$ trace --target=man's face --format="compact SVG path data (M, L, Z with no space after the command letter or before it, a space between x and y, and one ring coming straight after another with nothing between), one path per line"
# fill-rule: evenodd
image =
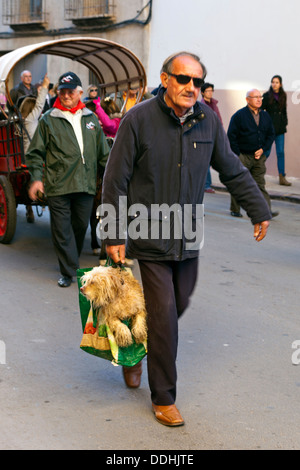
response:
M262 105L262 98L261 94L259 90L252 90L249 94L249 95L246 99L249 106L251 108L256 111L260 109Z
M83 92L81 91L66 88L58 91L59 97L62 105L66 108L71 108L69 109L76 107L80 99Z
M32 80L32 76L30 72L28 71L26 71L22 74L21 79L21 80L26 87L30 86Z
M200 90L200 87L195 87L193 80L190 80L188 84L184 85L178 83L176 77L175 77L164 72L161 75L161 80L162 84L166 90L165 100L168 106L174 109L176 115L181 116L185 114L196 102L198 98ZM197 78L203 78L203 71L201 65L196 60L189 56L181 56L173 60L172 74L177 75L184 75Z

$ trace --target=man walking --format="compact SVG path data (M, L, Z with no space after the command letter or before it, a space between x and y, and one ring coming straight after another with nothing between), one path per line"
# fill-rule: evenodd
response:
M118 198L126 196L129 208L136 204L143 204L150 224L148 236L142 238L129 236L127 240L127 255L138 260L143 284L148 316L148 377L154 415L159 423L169 426L179 426L185 423L175 404L177 379L176 362L178 339L178 319L188 306L197 278L199 252L189 246L189 241L172 233L168 239L150 236L152 223L163 227L164 217L153 217L151 207L164 204L171 208L176 203L184 212L185 205L192 207L193 215L197 214L197 207L202 204L207 173L210 164L219 172L221 180L247 211L254 225L254 236L258 242L265 237L271 216L268 206L252 177L231 150L221 122L215 112L197 101L206 71L198 57L188 52L180 52L166 59L161 70L161 86L156 97L134 106L123 118L105 170L103 189L103 203L112 205L116 214L116 228L120 219ZM106 250L109 256L117 263L125 263L125 240L123 234L108 235ZM127 387L139 387L142 369L140 364L123 370Z
M234 114L231 119L228 130L228 136L232 150L240 159L243 164L250 172L257 184L271 209L271 204L270 197L265 187L266 159L265 152L270 149L275 138L275 133L271 119L267 112L261 110L262 100L261 93L256 88L247 92L246 98L247 106L241 109ZM231 204L230 208L232 217L242 217L240 210L240 206L237 202L234 197L231 197ZM278 216L278 212L272 212L272 217Z
M50 212L52 239L58 258L61 276L57 283L61 287L69 287L79 267L79 257L83 246L85 235L89 222L96 190L97 171L103 172L109 152L109 148L97 117L80 101L83 91L79 77L72 72L68 72L59 77L58 96L53 108L45 113L39 123L26 155L26 163L31 174L32 183L28 193L32 200L36 200L38 196L38 191L46 194Z

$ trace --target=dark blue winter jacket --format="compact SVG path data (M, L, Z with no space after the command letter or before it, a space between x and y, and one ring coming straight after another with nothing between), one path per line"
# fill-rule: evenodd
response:
M227 134L230 142L231 148L236 155L245 154L253 154L258 150L262 148L265 152L270 149L275 139L275 133L271 118L268 113L264 111L260 111L259 125L256 124L250 108L246 106L235 113L231 118Z

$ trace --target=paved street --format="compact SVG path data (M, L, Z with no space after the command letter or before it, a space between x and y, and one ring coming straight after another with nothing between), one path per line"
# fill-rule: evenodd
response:
M32 225L26 223L24 206L19 206L16 236L10 245L0 245L1 274L0 327L0 342L6 346L6 364L0 364L0 449L52 449L121 450L274 449L300 449L300 365L292 364L292 343L300 338L299 296L300 276L300 205L286 201L273 200L273 210L279 210L281 215L272 221L267 238L259 244L253 240L253 228L247 217L235 219L229 215L229 194L222 192L205 195L205 242L201 254L199 278L191 304L180 324L180 343L178 359L179 383L177 405L186 421L186 426L173 429L158 424L152 416L145 363L141 389L129 390L125 388L120 367L115 367L108 362L91 356L79 349L81 334L77 284L63 290L57 286L58 268L51 241L48 211ZM97 259L91 253L88 234L81 262L82 267L97 265Z

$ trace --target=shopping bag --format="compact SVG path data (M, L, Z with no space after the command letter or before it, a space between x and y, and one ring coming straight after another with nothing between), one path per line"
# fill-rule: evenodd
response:
M95 310L88 299L81 293L80 288L82 286L81 279L84 274L94 268L77 269L77 279L79 291L79 304L81 319L83 334L80 347L83 351L93 355L110 361L114 364L129 367L134 366L144 358L147 353L147 343L136 344L133 337L133 344L127 347L120 347L117 345L113 335L109 328L103 321L99 311ZM109 258L105 266L110 266L117 267ZM124 320L124 323L130 328L130 321Z

